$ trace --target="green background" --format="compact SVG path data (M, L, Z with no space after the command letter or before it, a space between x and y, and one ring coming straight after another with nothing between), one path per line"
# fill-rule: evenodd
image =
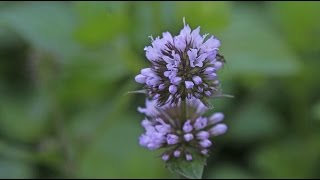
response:
M234 95L234 98L226 98L213 100L214 108L208 115L216 111L225 112L225 122L229 127L228 133L215 139L211 155L205 168L204 178L320 178L320 72L320 25L319 21L320 3L316 2L55 2L0 2L0 178L174 178L178 176L166 170L164 164L158 156L161 152L153 152L138 146L138 136L144 131L140 125L143 115L137 112L137 106L144 106L145 96L140 94L125 94L129 91L141 89L141 85L135 83L134 77L141 69L149 65L142 48L150 44L149 35L158 36L166 30L176 35L183 26L183 16L193 29L200 25L202 34L211 33L221 40L221 52L227 60L226 66L219 72L224 93Z

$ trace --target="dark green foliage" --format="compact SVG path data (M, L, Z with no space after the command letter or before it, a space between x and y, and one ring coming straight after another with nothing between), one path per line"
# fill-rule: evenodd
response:
M134 76L139 73L140 69L148 65L143 48L150 44L149 35L157 36L164 31L169 31L176 35L183 25L183 16L192 27L201 26L201 32L213 34L221 40L221 53L226 61L226 66L220 71L223 93L233 95L235 98L215 98L209 102L214 108L209 112L222 111L225 115L225 123L229 125L229 133L215 139L210 156L204 169L203 178L319 178L320 152L320 82L319 78L320 56L320 26L319 20L320 3L312 2L269 2L259 3L237 2L29 2L0 2L0 178L159 178L173 178L177 176L167 170L160 157L160 152L151 152L138 146L138 137L144 130L139 126L143 116L136 111L138 106L144 106L145 94L127 92L143 89L140 85L134 82Z

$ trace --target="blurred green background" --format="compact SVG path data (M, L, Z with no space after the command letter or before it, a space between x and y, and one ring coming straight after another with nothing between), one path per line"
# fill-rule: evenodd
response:
M153 152L138 146L138 136L144 131L140 125L143 115L137 112L137 106L144 106L145 96L138 94L124 95L129 91L141 89L140 85L134 82L134 77L141 69L149 65L142 48L150 44L149 35L157 36L166 30L176 35L183 26L182 18L186 16L186 20L193 29L201 25L201 33L211 33L222 41L221 51L227 61L226 66L219 72L224 93L231 94L236 97L213 100L215 108L207 114L217 111L225 112L225 123L229 125L228 134L216 138L212 152L205 168L204 178L320 178L320 73L320 25L319 21L320 3L316 2L55 2L0 2L0 174L0 178L171 178L178 177L166 170L164 164L158 156L160 152Z

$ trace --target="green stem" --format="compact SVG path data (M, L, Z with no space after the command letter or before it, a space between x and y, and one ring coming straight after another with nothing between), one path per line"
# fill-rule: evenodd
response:
M185 118L189 117L187 115L188 111L187 113L187 104L186 99L183 99L181 103L181 108L182 116L181 114L182 120L182 121L186 121L187 119Z

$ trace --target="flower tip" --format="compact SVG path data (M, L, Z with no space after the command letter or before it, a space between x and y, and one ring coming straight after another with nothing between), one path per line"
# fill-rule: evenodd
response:
M210 147L212 144L210 140L206 139L207 140L203 140L199 142L199 143L201 147L206 148Z
M206 131L202 131L198 132L196 136L197 136L197 139L202 140L208 139L210 137L210 133Z
M192 89L194 87L194 83L191 81L185 81L185 85L187 89Z
M177 87L174 85L170 85L169 87L169 91L171 94L175 94L177 91Z
M169 155L168 154L164 154L162 157L162 158L164 161L168 161L169 159Z
M176 150L175 152L174 150L174 157L179 157L181 155L181 151L180 150Z
M169 145L173 145L178 143L179 141L179 137L177 135L173 134L169 134L167 137L167 142Z
M194 138L193 134L189 133L184 135L184 139L188 142L192 140Z
M217 62L214 63L215 70L216 68L217 70L221 68L223 66L222 62L217 61Z
M183 131L186 133L188 133L192 131L193 129L192 124L191 126L191 122L192 121L188 120L184 123L183 127Z
M138 83L142 84L146 83L146 76L142 75L143 74L139 74L135 76L135 81Z
M187 161L191 161L192 159L192 155L190 154L186 154L186 159Z
M210 133L212 136L216 136L224 134L228 129L228 127L224 124L219 124L210 129Z
M207 149L203 149L202 151L201 149L201 153L204 155L208 155L208 150Z
M214 113L210 118L209 116L209 120L210 124L214 124L220 122L224 119L224 114L220 112L216 112L218 113Z

